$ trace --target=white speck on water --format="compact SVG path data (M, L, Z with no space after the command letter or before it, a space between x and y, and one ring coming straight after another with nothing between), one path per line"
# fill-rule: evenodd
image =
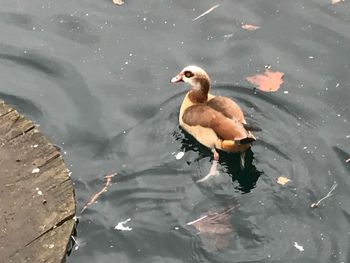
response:
M147 18L145 17L144 16L143 21L147 21Z
M175 230L179 230L180 228L176 226L177 227L174 227Z
M294 247L300 251L304 251L304 249L302 245L300 245L296 242L294 242Z
M31 148L37 148L38 146L38 144L34 144L36 145L31 145Z
M129 222L130 220L131 222L131 218L129 218L124 221L120 222L116 225L114 229L121 231L131 231L132 229L131 227L127 226L124 225Z
M178 152L175 156L176 160L180 160L182 157L183 159L183 157L185 153L183 152Z
M48 247L49 248L51 249L54 248L54 244L49 244Z
M340 84L338 82L335 87L338 88Z
M223 38L228 39L233 37L234 35L232 32L231 34L227 34L223 35Z
M38 190L37 193L38 195L42 195L43 194L41 190Z
M285 91L282 93L287 94L289 93L289 91Z
M32 171L32 173L39 173L40 171L40 169L38 168L34 168Z
M310 60L311 59L315 58L313 56L309 56Z

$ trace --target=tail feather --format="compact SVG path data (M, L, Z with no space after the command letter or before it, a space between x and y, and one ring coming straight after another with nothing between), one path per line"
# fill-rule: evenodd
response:
M235 143L239 145L243 145L248 144L257 140L255 138L247 137L246 138L239 140L235 140Z
M259 132L263 130L259 127L253 124L248 124L244 123L243 126L246 130L251 131L255 131Z

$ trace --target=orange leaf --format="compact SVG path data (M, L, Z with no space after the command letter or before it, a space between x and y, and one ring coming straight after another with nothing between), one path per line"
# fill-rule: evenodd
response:
M258 29L261 27L251 24L243 24L242 23L241 28L246 30L249 31L253 31Z
M269 92L273 92L278 90L283 82L282 78L284 74L284 73L277 71L270 71L269 69L265 69L267 70L262 74L258 74L253 76L247 77L246 76L246 80L253 84L257 86L257 88L263 91Z
M291 180L283 176L279 176L281 177L278 177L277 182L278 184L283 185L284 185L290 181Z

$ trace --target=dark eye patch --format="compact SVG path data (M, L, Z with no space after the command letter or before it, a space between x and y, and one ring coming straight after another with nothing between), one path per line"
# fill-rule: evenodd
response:
M185 77L190 78L194 76L194 74L190 71L185 71L184 73Z

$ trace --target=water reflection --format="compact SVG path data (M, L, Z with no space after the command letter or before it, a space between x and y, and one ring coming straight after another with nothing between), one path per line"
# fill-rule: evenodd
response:
M231 177L233 182L237 181L239 185L234 187L244 193L248 193L254 188L257 181L262 172L258 171L254 165L254 155L252 150L248 149L245 153L245 164L242 169L240 155L241 154L229 153L222 151L218 151L220 158L219 157L220 170L223 170L227 175ZM176 138L180 141L182 145L181 149L185 152L194 151L198 153L198 158L194 161L198 162L200 159L206 158L206 160L212 158L212 152L207 148L201 145L188 133L181 129L182 134L175 134ZM205 173L198 176L204 177ZM189 166L192 163L188 162ZM206 170L200 169L204 172Z

